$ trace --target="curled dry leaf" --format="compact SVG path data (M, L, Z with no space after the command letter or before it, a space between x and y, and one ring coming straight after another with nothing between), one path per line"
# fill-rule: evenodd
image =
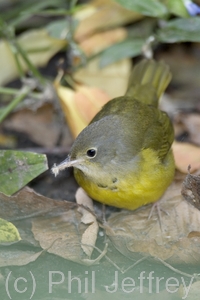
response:
M86 229L82 235L81 242L81 247L88 257L91 257L92 253L93 252L96 241L99 228L98 224L95 220L93 223L89 225L87 229Z
M181 192L184 198L191 204L199 210L200 210L200 176L194 175L192 175L189 173L183 182L182 188Z
M193 172L199 169L200 169L200 147L195 146L188 143L186 143L174 142L172 146L175 160L176 168L183 173L187 173L189 164L191 167L191 172Z
M88 196L82 188L78 188L78 189L75 196L77 204L80 205L78 209L78 210L82 215L81 221L85 224L89 224L94 222L96 219L95 215L92 212L94 211L93 204L93 203L92 199ZM88 211L87 209L88 207Z
M200 212L183 199L180 194L181 186L182 185L173 183L164 195L159 207L167 213L162 212L162 216L161 220L162 224L162 229L161 229L156 210L150 220L147 220L151 210L151 205L144 207L132 212L125 210L119 213L116 213L108 219L108 224L109 226L106 231L113 244L121 253L130 258L138 258L142 256L157 257L169 263L176 264L181 264L185 263L196 264L200 261L200 252L199 254L200 240L199 232L200 224Z
M95 215L91 212L94 212L92 199L88 196L82 188L79 188L76 193L76 199L77 203L81 206L77 209L82 215L81 221L85 224L89 224L89 225L84 232L82 236L81 242L81 246L84 252L90 257L93 251L96 241L99 228ZM88 210L84 208L88 208L90 210Z
M65 87L61 86L57 80L54 83L55 88L61 103L66 119L73 135L75 137L84 129L96 114L110 99L118 96L122 96L125 92L131 68L131 64L130 60L126 59L100 70L98 66L99 61L95 59L88 63L86 67L80 70L75 74L75 78L79 81L85 82L82 84L76 84L75 91Z
M71 131L74 138L81 132L83 128L87 126L87 123L81 118L80 113L77 109L74 101L75 93L74 91L70 89L57 84L55 86L58 96L60 100L61 104L65 117L66 118Z

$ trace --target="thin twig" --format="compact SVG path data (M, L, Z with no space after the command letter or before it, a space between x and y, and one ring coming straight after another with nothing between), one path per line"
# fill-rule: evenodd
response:
M107 249L108 245L106 242L105 248L103 251L102 251L98 248L96 246L87 244L82 244L81 242L81 245L87 246L91 247L101 254L105 252L105 250L106 248ZM117 265L106 255L103 256L108 260L106 261L108 261L118 270L123 273L123 272L118 265Z
M19 89L12 88L0 87L0 94L11 95L15 95L19 93ZM41 99L41 97L40 93L34 92L30 92L29 94L30 96L39 100Z
M134 267L138 264L147 259L149 257L143 257L137 261L132 265L128 267L128 268L121 272L123 273L123 274L130 270L130 269Z
M196 280L200 280L200 276L198 274L194 274L192 275L181 271L173 267L169 264L161 259L157 257L154 257L155 260L158 260L164 265L173 271L184 276L191 278L195 278Z

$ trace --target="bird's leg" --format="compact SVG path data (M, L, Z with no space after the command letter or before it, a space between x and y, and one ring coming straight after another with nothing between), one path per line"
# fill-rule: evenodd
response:
M106 222L106 205L104 204L102 204L102 223L105 224Z

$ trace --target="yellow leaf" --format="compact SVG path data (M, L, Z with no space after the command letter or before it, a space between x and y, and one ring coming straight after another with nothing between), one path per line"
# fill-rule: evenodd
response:
M9 135L7 135L0 133L0 146L3 148L15 148L17 143L17 139L13 136Z
M38 29L34 30L27 31L19 36L17 39L18 42L23 49L27 53L30 60L35 66L44 66L52 56L65 46L66 46L67 42L66 40L55 39L49 35L47 29ZM18 76L18 71L13 54L11 50L8 42L0 39L0 67L1 65L0 72L0 85L2 85L13 79ZM27 71L27 66L22 59L19 59L24 71Z
M11 223L5 220L0 218L0 242L3 243L8 243L17 241L21 240L19 233L16 227Z
M55 87L58 95L67 121L73 135L75 137L84 129L95 115L101 108L110 98L102 91L96 88L92 88L85 86L77 85L77 90L75 91L55 83Z
M98 60L95 59L88 63L86 67L77 72L74 76L78 82L84 81L84 84L76 84L75 89L77 91L61 86L56 79L54 85L61 103L66 119L72 133L73 137L76 137L89 123L96 114L110 99L124 95L125 91L126 91L128 79L130 75L131 66L131 62L129 59L125 59L99 70L98 64Z
M75 92L72 90L68 88L59 85L55 87L64 113L65 117L66 118L71 131L73 136L76 137L78 134L87 124L83 119L82 121L80 114L76 109L75 103L74 100Z
M97 88L84 86L85 85L78 85L77 88L74 99L76 107L80 114L82 119L86 122L87 125L97 113L103 106L105 104L110 100L109 96L104 92L101 90Z
M107 93L110 99L124 95L127 87L128 80L130 75L131 67L132 67L130 59L124 59L108 66L101 69L99 67L99 59L94 59L87 63L86 67L80 69L74 74L74 78L78 81L90 86L97 87L101 89Z

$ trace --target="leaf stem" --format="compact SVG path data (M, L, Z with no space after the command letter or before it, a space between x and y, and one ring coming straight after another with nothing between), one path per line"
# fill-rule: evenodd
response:
M0 87L0 94L11 95L15 95L19 93L19 89L12 88ZM30 94L29 95L34 98L40 100L41 98L40 93L36 92L30 92Z
M15 97L12 102L5 107L2 111L1 113L0 111L0 123L4 120L11 111L23 100L30 91L30 87L24 87L20 93L20 94Z

